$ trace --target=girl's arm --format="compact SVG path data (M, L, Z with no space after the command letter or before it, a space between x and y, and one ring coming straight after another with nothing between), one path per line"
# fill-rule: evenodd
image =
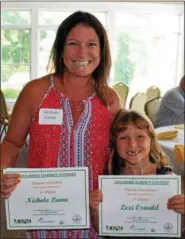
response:
M91 218L92 224L94 228L97 231L95 232L99 232L99 203L103 200L103 196L102 192L98 189L94 190L94 191L90 193L90 208Z
M182 195L177 195L173 196L168 200L168 204L167 205L169 210L173 210L178 213L179 213L184 216L185 214L184 200L185 200L184 194L180 194Z
M181 188L182 194L178 195L175 195L171 197L168 201L167 206L169 210L173 210L177 213L180 213L182 215L181 219L181 223L182 231L184 231L185 229L185 203L184 186L184 176L185 175L181 176Z

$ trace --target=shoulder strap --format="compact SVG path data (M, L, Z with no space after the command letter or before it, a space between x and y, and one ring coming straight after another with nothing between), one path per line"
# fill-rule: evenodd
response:
M50 77L50 88L54 88L54 78L52 74Z

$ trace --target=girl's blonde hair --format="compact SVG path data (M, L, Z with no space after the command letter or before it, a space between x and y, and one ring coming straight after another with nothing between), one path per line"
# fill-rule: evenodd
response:
M146 129L148 130L148 134L151 140L150 155L150 161L153 163L157 164L157 168L168 167L170 167L169 163L169 159L167 155L164 153L159 144L156 135L154 127L152 123L148 117L143 113L131 110L130 111L120 110L117 114L112 124L111 131L111 155L109 160L108 167L109 174L120 174L121 167L124 167L124 161L118 154L116 144L116 139L119 132L123 132L127 127L128 123L133 123L137 128L142 129Z

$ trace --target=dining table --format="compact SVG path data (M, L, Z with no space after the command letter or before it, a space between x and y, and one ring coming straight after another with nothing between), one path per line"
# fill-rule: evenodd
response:
M184 160L180 162L177 159L177 157L175 153L175 145L183 145L184 147L184 124L179 124L181 125L173 125L160 127L155 129L156 134L172 131L177 131L177 136L174 138L165 139L161 139L160 138L159 143L161 147L170 159L170 162L173 167L173 172L178 175L184 175L184 169L185 165Z

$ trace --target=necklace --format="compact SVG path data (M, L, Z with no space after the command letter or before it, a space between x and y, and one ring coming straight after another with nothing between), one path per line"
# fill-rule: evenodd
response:
M82 113L84 109L84 105L83 101L79 101L81 102L78 102L77 109L78 113L81 114Z

